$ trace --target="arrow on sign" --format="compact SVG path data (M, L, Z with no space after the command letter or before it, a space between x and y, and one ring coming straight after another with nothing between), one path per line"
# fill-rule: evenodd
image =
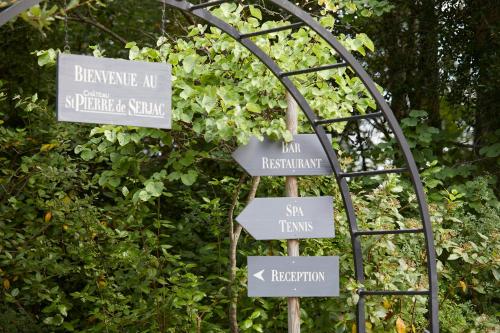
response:
M320 238L334 238L333 207L333 197L329 196L323 197L291 197L269 198L257 198L251 201L249 205L244 209L236 219L256 240Z
M260 280L265 281L262 275L263 275L263 274L265 270L262 270L254 274L252 275Z
M248 259L248 276L253 278L248 278L248 295L252 297L326 297L339 295L339 258L335 256L321 257L317 256L309 257L261 256L250 256Z
M325 152L317 136L313 134L302 134L293 136L293 141L289 143L281 142L275 142L265 138L262 142L253 136L247 145L238 148L232 155L236 162L252 176L292 176L315 175L331 175L333 172ZM331 135L329 139L331 142Z

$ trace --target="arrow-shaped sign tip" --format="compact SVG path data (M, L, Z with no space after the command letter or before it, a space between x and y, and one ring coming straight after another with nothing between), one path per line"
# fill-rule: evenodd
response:
M263 275L263 274L265 270L264 269L254 274L253 275L253 276L262 281L265 281L262 275Z

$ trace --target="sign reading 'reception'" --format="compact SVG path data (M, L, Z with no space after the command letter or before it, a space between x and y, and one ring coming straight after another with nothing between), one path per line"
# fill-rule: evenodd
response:
M99 58L87 56L60 54L58 60L58 93L57 112L59 121L135 126L167 129L171 127L171 68L169 64L132 61L120 59Z
M253 136L247 145L239 147L232 155L239 165L247 171L252 176L295 176L318 175L331 175L333 172L326 155L317 136L313 134L301 134L293 136L293 141L289 143L272 141L266 138L262 142Z
M339 296L339 257L335 256L313 256L309 257L299 256L295 257L281 256L248 256L248 296L253 297L328 297Z
M329 196L323 197L291 197L269 198L257 198L251 201L247 207L242 211L236 219L256 240L263 240L299 239L310 238L334 238L333 205L333 197Z

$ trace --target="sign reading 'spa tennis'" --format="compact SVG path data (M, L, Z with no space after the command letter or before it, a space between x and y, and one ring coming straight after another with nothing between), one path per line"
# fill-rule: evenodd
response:
M171 128L171 68L170 64L141 62L119 59L99 58L87 56L60 54L58 60L58 95L57 112L59 121L63 121L161 128Z

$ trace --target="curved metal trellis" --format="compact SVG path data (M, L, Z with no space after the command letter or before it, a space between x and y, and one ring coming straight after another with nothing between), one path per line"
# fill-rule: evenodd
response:
M354 256L355 276L357 281L362 284L365 280L360 236L395 234L412 234L423 233L425 238L426 255L429 290L381 290L375 291L362 289L358 291L360 297L357 307L357 333L364 333L366 329L365 298L371 295L396 295L409 296L422 295L428 297L428 309L429 329L431 333L439 333L438 308L438 289L435 252L431 224L425 194L415 161L401 129L394 115L389 106L377 89L373 81L359 63L335 38L329 31L324 28L307 13L287 0L267 0L271 3L286 11L300 21L291 25L245 34L240 33L237 29L213 15L206 9L232 0L213 0L199 4L195 4L182 0L160 0L170 6L188 12L197 17L218 28L236 40L256 56L279 80L296 101L310 122L326 153L333 170L340 189L350 228L351 240ZM423 228L394 230L364 231L358 229L355 212L346 178L403 172L409 173L418 202ZM388 123L403 154L406 164L405 168L359 172L343 172L336 154L327 136L324 126L335 122L375 118L383 117ZM298 89L290 79L290 76L320 71L349 66L361 80L381 111L364 115L358 115L346 118L326 119L319 119ZM337 53L344 62L289 72L283 72L276 62L248 38L274 32L293 29L299 26L307 26L324 39Z
M267 0L271 3L286 11L300 21L290 25L251 33L243 34L230 25L211 14L207 9L232 0L214 0L198 4L193 4L184 0L160 0L167 5L190 13L225 32L244 46L258 58L280 81L297 102L311 124L325 151L333 170L340 189L350 228L351 240L354 256L355 277L360 284L365 281L361 243L360 236L367 236L393 234L415 234L420 233L424 234L427 260L427 272L429 284L429 290L366 290L362 289L358 291L360 297L357 306L357 332L362 333L366 331L365 297L372 295L396 295L409 296L422 295L428 297L428 308L429 332L434 333L439 333L438 308L438 287L436 265L436 259L431 224L424 191L415 161L400 127L388 104L384 99L367 73L357 61L335 38L329 31L324 28L307 13L287 0ZM358 228L355 212L346 178L403 172L409 173L418 202L423 228L413 229L363 231ZM376 118L383 117L388 123L403 154L407 167L394 169L357 172L343 172L336 154L329 141L324 126L336 122ZM376 103L379 111L363 115L332 119L319 119L304 97L290 79L291 76L347 66L348 65L361 80ZM248 38L252 37L295 28L301 26L306 26L313 30L329 44L343 60L343 62L289 72L283 72L277 64L261 49ZM0 13L0 26L30 7L37 4L42 0L20 0L15 4Z

